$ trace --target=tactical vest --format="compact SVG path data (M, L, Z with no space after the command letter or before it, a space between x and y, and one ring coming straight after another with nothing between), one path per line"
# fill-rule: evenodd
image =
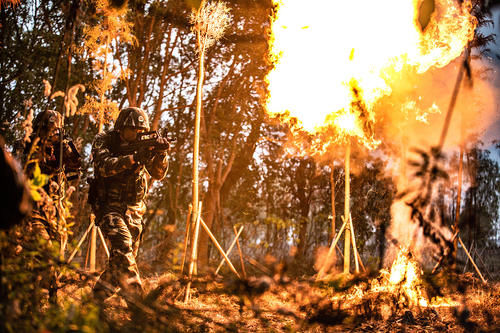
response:
M136 205L141 201L145 199L147 188L147 178L144 166L136 165L111 177L103 177L94 171L94 178L89 179L89 202L97 215L111 211L125 211L128 206ZM121 156L118 152L120 141L119 133L112 131L105 136L104 147L108 149L113 157Z

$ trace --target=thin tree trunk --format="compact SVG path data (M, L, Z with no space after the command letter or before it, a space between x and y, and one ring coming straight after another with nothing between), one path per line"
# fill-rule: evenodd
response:
M146 39L143 46L145 51L144 50L143 61L141 65L142 75L138 75L139 87L139 95L137 99L137 103L136 105L140 107L142 104L146 90L147 82L147 68L149 67L151 51L151 41L149 37L152 35L152 31L156 21L154 14L151 18L148 28L148 30L145 35Z
M173 47L171 47L169 52L165 55L165 59L164 59L162 72L160 78L160 82L158 96L153 113L153 118L151 124L151 128L157 131L159 122L160 121L162 112L161 111L163 103L165 84L170 61ZM167 40L170 41L172 29L170 29L167 36ZM176 38L177 41L178 34Z
M207 208L204 210L205 214L205 224L210 228L212 228L217 209L217 203L220 197L220 194L222 187L226 180L232 168L236 155L236 145L237 139L235 135L233 139L231 156L230 156L226 166L223 166L222 157L220 158L216 168L214 177L209 181L209 189L204 200ZM205 233L200 234L199 247L201 251L199 257L200 266L207 266L209 262L208 247L208 235Z

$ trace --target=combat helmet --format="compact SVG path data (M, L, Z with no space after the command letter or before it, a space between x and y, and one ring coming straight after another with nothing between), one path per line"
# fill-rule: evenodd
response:
M33 132L41 136L45 136L53 129L61 129L63 124L62 121L62 117L60 113L54 110L47 110L39 113L36 117L33 122Z
M148 131L149 129L149 124L148 117L145 111L140 108L136 107L127 107L129 108L122 109L119 114L118 118L116 120L114 127L115 130L121 130L126 127L137 128L142 129Z

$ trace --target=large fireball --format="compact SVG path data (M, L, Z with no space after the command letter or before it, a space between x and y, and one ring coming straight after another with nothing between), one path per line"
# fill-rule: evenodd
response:
M469 41L473 38L476 21L470 13L470 2L466 1L461 5L456 0L437 0L429 23L423 31L418 21L419 9L423 1L411 0L391 0L375 1L369 0L347 1L313 0L308 2L296 0L276 1L276 14L272 24L272 33L270 37L271 59L275 65L268 75L269 93L266 109L273 115L289 113L289 118L297 118L301 127L313 134L330 125L335 126L340 133L349 132L359 137L363 135L362 126L357 129L341 127L345 120L336 120L337 116L359 118L360 114L351 106L361 98L366 109L362 121L375 122L374 105L380 98L391 94L391 86L397 84L395 74L401 71L424 72L431 68L444 66L461 54ZM353 83L358 91L353 94ZM346 124L353 125L352 119Z

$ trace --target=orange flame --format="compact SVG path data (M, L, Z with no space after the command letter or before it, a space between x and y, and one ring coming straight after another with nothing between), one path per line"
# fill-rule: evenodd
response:
M410 251L406 248L402 248L398 254L391 267L390 271L382 270L381 279L375 279L372 281L371 292L388 292L397 295L410 307L452 307L460 304L451 298L446 296L429 299L426 294L422 279L422 272L417 261L410 256Z
M434 67L443 67L460 55L466 45L473 37L476 21L470 13L471 1L466 1L460 6L456 0L436 0L435 10L428 25L423 32L417 22L420 0L348 1L315 0L307 3L296 0L273 0L277 6L270 39L270 58L275 65L267 77L269 93L267 100L267 110L272 116L280 115L288 121L314 135L324 131L328 127L335 127L336 137L329 139L335 141L347 135L355 136L369 148L378 144L368 129L374 129L376 104L382 97L391 95L391 85L397 84L397 74L403 71L422 73ZM364 107L360 109L356 107L361 101ZM425 113L420 117L425 120Z
M409 258L409 253L406 249L402 249L399 253L397 259L393 262L390 273L389 281L392 286L401 286L402 290L407 298L410 305L428 306L428 300L423 296L420 277L422 273L418 266L416 261Z

